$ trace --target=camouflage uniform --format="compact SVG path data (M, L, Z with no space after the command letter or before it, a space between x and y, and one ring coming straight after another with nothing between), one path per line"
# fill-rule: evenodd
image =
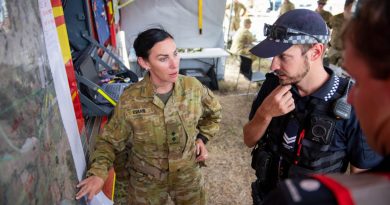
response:
M329 12L325 10L318 11L317 8L315 11L320 14L328 26L329 27L331 27L330 23L331 17L332 19L332 14Z
M91 156L92 165L87 174L101 177L106 180L107 170L112 164L115 158L115 153L124 151L127 145L129 149L127 167L130 172L129 189L129 204L165 204L169 195L176 204L205 204L206 200L203 179L198 165L195 161L195 141L199 133L209 139L218 132L221 118L221 106L211 91L194 78L180 75L175 85L171 96L165 105L155 93L148 74L142 81L131 86L123 93L111 119L97 139L95 149Z
M328 54L329 59L329 63L339 66L343 65L342 64L342 52L343 44L341 36L342 32L342 28L345 20L344 17L343 12L339 14L332 17L330 23L332 30L330 44L330 46Z
M280 11L280 16L289 11L295 9L295 8L294 4L289 1L286 2L285 0L281 6Z
M248 51L253 47L252 43L256 40L255 39L251 32L246 28L240 28L236 34L234 35L231 49L231 52L237 55L244 55L250 57L252 60L252 68L259 69L260 69L260 58L254 55L250 52Z
M231 51L232 52L238 55L248 55L252 54L248 51L254 46L252 44L255 39L252 33L246 28L240 28L235 35L234 35L232 44Z
M231 30L236 31L239 29L240 25L241 12L243 9L243 16L246 12L246 9L244 5L242 3L238 2L233 2L233 16L231 20ZM232 4L228 4L226 7L226 9L230 9L231 5Z
M116 176L115 180L114 197L114 204L117 205L127 205L129 200L128 201L129 193L128 195L130 176L130 172L129 168L127 164L129 158L129 154L131 149L129 142L126 147L123 151L115 153L115 160L113 164Z

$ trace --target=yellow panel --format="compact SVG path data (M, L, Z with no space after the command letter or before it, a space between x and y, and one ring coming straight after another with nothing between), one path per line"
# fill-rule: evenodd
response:
M53 7L53 13L54 17L63 16L64 15L62 7Z
M66 26L64 23L63 25L57 26L58 35L61 48L63 57L64 63L68 62L71 58L71 56L69 42L66 27Z

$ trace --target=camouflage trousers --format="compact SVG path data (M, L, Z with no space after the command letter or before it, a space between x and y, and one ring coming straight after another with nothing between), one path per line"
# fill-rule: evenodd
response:
M233 17L235 18L232 19L231 26L231 30L236 31L239 29L240 25L240 18Z
M167 172L163 173L161 179L158 179L150 175L144 174L131 169L130 172L129 195L129 205L164 205L168 203L168 195L176 205L202 205L206 204L206 194L204 188L204 180L200 169L196 163L193 167L184 168L174 172Z
M124 178L116 178L115 184L114 199L114 204L117 205L126 205L128 204L129 194L129 176L128 176Z

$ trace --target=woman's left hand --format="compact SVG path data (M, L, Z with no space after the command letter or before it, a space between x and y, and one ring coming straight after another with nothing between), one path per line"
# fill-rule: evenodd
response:
M208 152L205 145L201 139L197 139L196 142L196 156L197 156L196 160L197 162L204 161L208 158Z

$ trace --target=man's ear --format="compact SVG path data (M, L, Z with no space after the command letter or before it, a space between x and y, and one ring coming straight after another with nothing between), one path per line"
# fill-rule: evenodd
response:
M150 66L148 61L143 59L142 57L137 57L137 61L140 66L145 69L148 70L150 69Z
M310 57L309 57L311 61L314 61L318 59L319 57L322 61L323 52L324 53L326 48L324 44L318 43L314 45L311 50L312 50L311 53Z

